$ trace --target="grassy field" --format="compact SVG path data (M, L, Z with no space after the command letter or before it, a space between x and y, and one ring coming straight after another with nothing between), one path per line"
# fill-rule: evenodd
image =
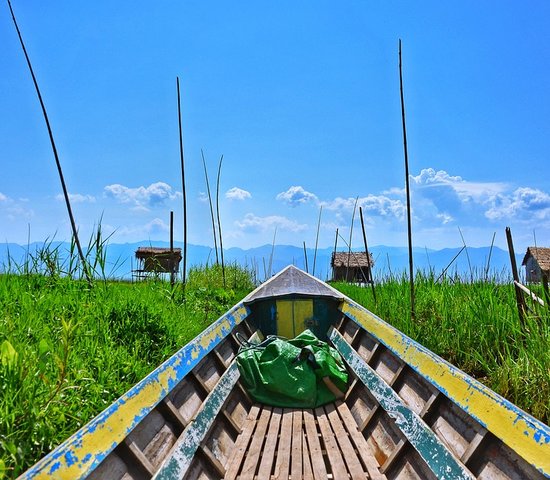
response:
M417 274L415 282L416 319L411 321L408 277L389 277L376 286L377 303L370 289L343 283L332 284L338 289L404 333L463 370L546 424L550 424L550 310L537 309L537 315L528 316L523 327L519 321L514 292L512 285L489 281L464 282L459 279L448 279L437 283L431 275Z
M246 295L253 287L250 274L241 268L226 266L227 288L223 289L220 267L191 269L184 295L180 284L172 290L169 283L159 281L132 283L96 281L91 289L86 282L73 280L57 275L27 275L3 274L0 278L0 477L16 477L54 447L82 426Z
M220 267L192 269L184 295L180 284L172 290L168 282L156 281L129 283L96 280L91 288L86 282L67 278L54 267L39 274L23 269L0 277L0 477L14 478L101 411L243 297L253 288L250 273L233 265L227 269L227 288L222 287ZM419 274L416 279L416 319L411 321L408 278L389 276L376 286L377 303L369 289L341 283L334 286L413 338L478 379L545 423L550 422L550 318L547 310L527 319L524 327L519 323L512 286L495 281L464 282L455 278L437 282L430 276Z

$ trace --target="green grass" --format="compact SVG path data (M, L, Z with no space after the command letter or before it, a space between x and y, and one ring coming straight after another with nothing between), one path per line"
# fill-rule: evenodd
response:
M0 476L15 477L77 430L165 360L246 295L253 288L250 273L236 266L226 267L226 289L222 284L221 267L191 269L184 294L180 284L171 289L170 283L159 281L133 283L96 281L91 288L84 280L73 280L62 275L54 268L50 275L0 274Z
M438 283L431 275L417 274L415 281L416 319L411 321L408 277L390 277L376 286L377 300L375 304L371 289L343 283L332 284L338 289L407 335L463 370L546 424L550 424L550 315L548 309L536 309L535 313L527 317L523 327L519 321L513 287L509 284L487 281L463 282L459 279L447 279Z

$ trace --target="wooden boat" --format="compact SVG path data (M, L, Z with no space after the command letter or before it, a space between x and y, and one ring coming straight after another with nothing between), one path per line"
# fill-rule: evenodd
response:
M291 265L249 295L117 401L25 473L21 478L164 479L365 479L534 479L550 477L550 428L412 340L336 290ZM241 335L256 340L262 335L275 334L292 337L307 327L330 342L344 357L352 380L344 400L311 410L275 408L254 403L241 385L235 361Z

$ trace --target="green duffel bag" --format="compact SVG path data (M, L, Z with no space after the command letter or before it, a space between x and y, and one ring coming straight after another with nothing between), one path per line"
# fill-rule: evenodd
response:
M286 340L272 335L259 345L243 344L237 357L237 361L243 385L255 401L272 406L302 408L315 408L343 397L347 389L348 375L340 354L325 342L320 341L310 330L306 330L292 340Z

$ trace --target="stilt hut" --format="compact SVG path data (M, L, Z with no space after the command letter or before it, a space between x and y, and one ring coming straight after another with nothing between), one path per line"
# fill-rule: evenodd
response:
M536 247L532 246L527 248L527 251L523 259L522 264L526 269L526 281L529 283L540 283L544 275L547 280L550 278L550 248L544 247Z
M374 265L374 260L371 253L369 254L368 260L366 252L355 252L333 252L331 261L331 265L333 273L333 281L346 281L358 283L370 283L372 280L372 275L369 275L370 271Z
M180 248L175 248L172 250L169 248L147 247L139 247L135 253L136 259L138 260L139 268L133 272L134 276L141 278L145 277L149 274L163 274L161 273L177 274L182 256Z

